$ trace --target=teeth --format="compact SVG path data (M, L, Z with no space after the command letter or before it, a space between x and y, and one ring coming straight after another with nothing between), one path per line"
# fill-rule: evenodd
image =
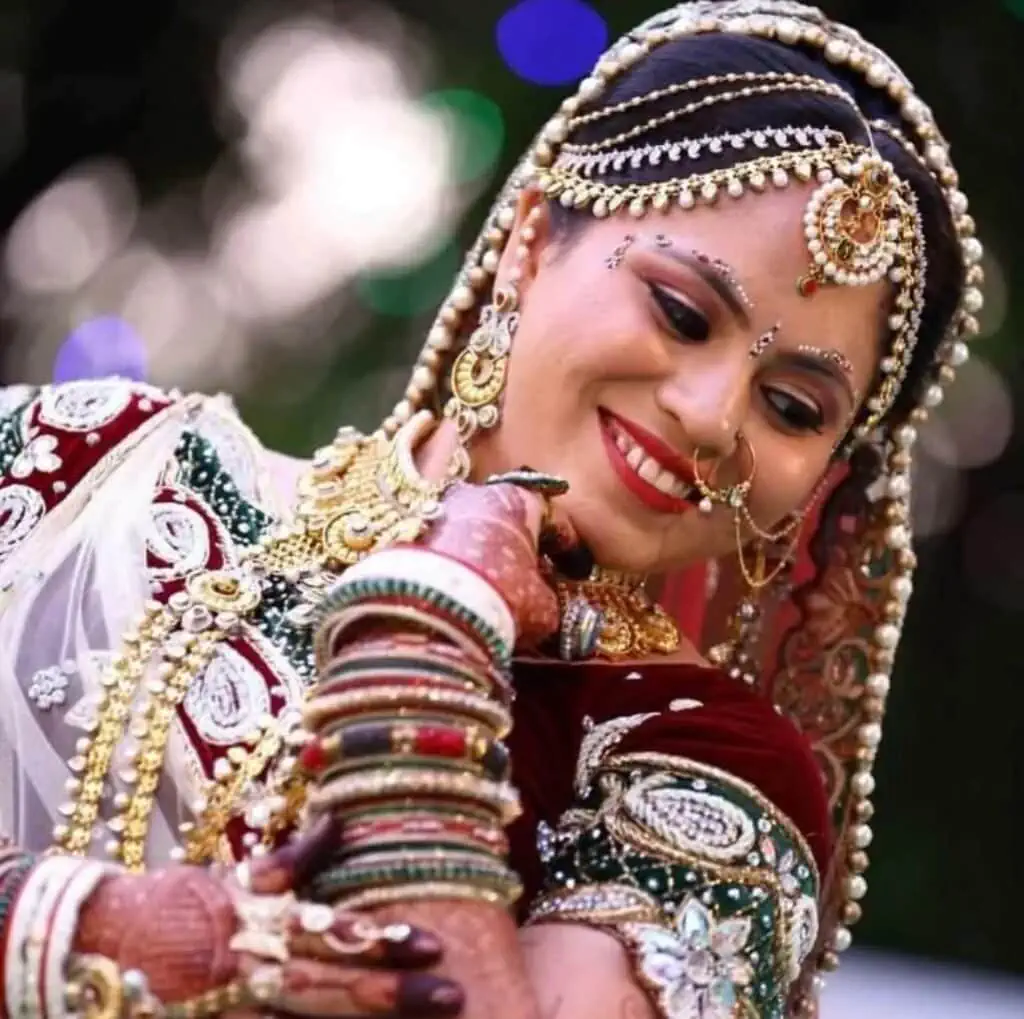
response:
M623 430L612 424L612 433L616 446L624 455L627 463L641 478L663 493L679 498L686 498L690 491L690 486L672 473L662 468L659 463L645 454L642 448L633 441Z

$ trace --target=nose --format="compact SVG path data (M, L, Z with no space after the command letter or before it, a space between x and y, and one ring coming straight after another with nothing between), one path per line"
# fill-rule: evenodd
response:
M743 426L748 407L750 382L749 371L745 364L720 362L714 365L693 363L681 368L659 388L656 398L659 407L674 419L692 448L692 453L703 459L726 459L737 450L739 432Z

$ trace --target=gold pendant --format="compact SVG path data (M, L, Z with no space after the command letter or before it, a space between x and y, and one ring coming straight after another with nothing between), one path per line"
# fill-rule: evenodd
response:
M681 638L679 628L669 615L646 594L642 579L611 571L597 570L585 581L558 580L557 590L563 614L570 601L582 598L603 615L594 656L611 660L625 660L672 653L679 649Z

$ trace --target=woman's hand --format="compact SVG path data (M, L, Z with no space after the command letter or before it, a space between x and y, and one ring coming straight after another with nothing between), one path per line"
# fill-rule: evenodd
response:
M307 835L234 873L177 866L140 876L120 875L105 879L83 909L75 941L75 952L105 956L118 964L122 972L135 968L145 974L151 993L166 1004L175 1004L255 975L262 986L272 988L268 998L259 1002L258 1011L337 1019L383 1015L410 1019L459 1015L464 997L455 983L421 971L439 961L442 947L435 936L401 925L381 926L364 916L299 901L291 890L305 883L337 842L335 826L326 819ZM241 1007L227 1014L234 1019L252 1019L257 1009Z

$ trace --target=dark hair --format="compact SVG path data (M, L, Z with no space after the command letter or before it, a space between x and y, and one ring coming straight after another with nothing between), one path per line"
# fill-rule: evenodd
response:
M780 92L712 105L654 130L630 144L658 144L679 139L768 127L809 126L839 130L850 142L867 142L864 120L885 120L910 139L913 133L904 126L897 106L887 93L825 61L819 49L789 46L759 38L711 34L677 40L659 47L614 82L599 104L607 107L677 84L716 75L750 72L787 72L812 76L841 87L853 97L864 118L839 98L805 92ZM966 272L959 243L945 197L929 171L897 141L880 129L872 132L876 150L892 163L899 177L910 184L917 197L924 228L927 265L924 308L914 360L886 423L891 425L906 419L959 302ZM697 89L584 125L571 136L574 143L592 143L618 134L707 93ZM618 175L602 174L601 180L615 184L652 183L679 175L679 164L664 160L656 166L645 161L636 169L629 162ZM728 151L715 155L705 147L698 158L686 160L686 170L695 174L726 167L750 158L750 150ZM556 235L572 235L588 219L577 212L567 211L557 201L550 203Z

